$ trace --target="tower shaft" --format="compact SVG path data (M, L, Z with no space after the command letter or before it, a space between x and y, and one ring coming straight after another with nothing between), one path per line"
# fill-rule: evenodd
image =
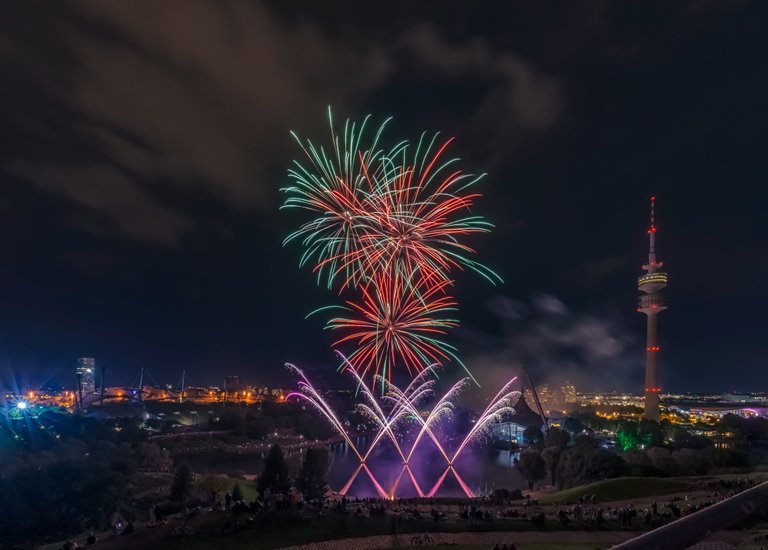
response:
M649 246L648 263L642 267L647 273L638 278L638 290L644 293L639 298L639 304L638 311L644 313L647 317L646 371L645 376L644 396L645 400L644 418L658 422L660 418L660 395L661 389L658 370L658 354L660 350L658 339L658 314L667 309L665 297L661 292L667 285L668 277L666 273L659 270L663 265L656 257L655 197L651 197L651 222L648 230L649 238Z
M658 422L660 419L660 386L658 376L657 358L659 349L658 338L658 317L656 313L647 314L647 340L646 359L645 388L644 395L645 399L644 418Z

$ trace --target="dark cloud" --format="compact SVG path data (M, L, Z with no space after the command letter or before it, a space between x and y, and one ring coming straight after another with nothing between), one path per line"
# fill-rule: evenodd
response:
M543 294L533 298L529 304L503 296L494 297L487 305L501 323L501 333L495 336L467 330L464 348L467 355L467 365L477 374L481 384L494 387L521 371L522 367L528 368L534 383L561 383L567 379L583 388L631 388L640 383L642 368L642 352L637 336L613 316L572 312L557 296Z
M485 144L497 153L500 148L508 151L513 142L524 136L550 129L555 125L560 117L564 101L561 83L555 78L542 73L520 55L512 51L498 51L481 37L454 43L445 40L432 25L422 25L406 33L403 37L403 44L410 53L432 70L453 78L470 78L483 83L484 92L471 117L472 132L477 136L485 136Z
M361 47L350 47L360 35L335 36L309 22L285 23L261 3L235 0L222 3L194 0L157 3L149 1L108 3L84 0L70 4L75 15L61 23L61 40L72 65L69 86L49 87L47 67L32 65L30 77L50 91L62 107L79 115L67 130L96 153L95 161L11 163L6 167L48 193L63 196L78 207L101 215L89 228L111 228L132 239L166 245L178 244L180 237L199 226L187 204L213 201L235 212L274 211L281 169L287 165L288 129L297 127L302 134L319 132L326 104L336 104L353 111L376 89L388 83L402 58L415 60L421 70L462 79L481 79L488 88L473 115L476 132L489 137L489 128L503 128L493 139L504 140L512 133L546 130L556 122L561 102L556 81L541 75L513 52L495 52L482 38L454 45L442 38L430 25L405 32L399 41L359 41ZM28 124L39 125L41 121L30 118Z
M25 163L14 163L13 170L47 192L64 196L86 212L85 216L73 217L73 221L85 229L101 233L113 230L130 238L162 245L175 245L182 234L192 227L193 223L188 216L161 203L141 181L132 178L114 167L96 162L78 166L50 166ZM104 215L98 216L88 216L88 211Z
M605 284L611 277L621 276L628 266L632 265L632 258L627 255L617 255L603 258L583 263L572 270L567 271L563 277L575 286L586 288L595 288Z
M83 1L73 5L91 24L66 23L62 35L77 66L71 86L55 89L56 99L82 117L71 130L103 158L98 162L55 164L12 164L11 169L49 193L61 195L81 207L104 214L117 230L129 237L169 245L196 225L179 205L190 198L211 199L235 210L273 209L277 185L272 168L282 159L291 123L306 128L308 120L321 124L324 106L331 102L351 105L359 94L367 92L388 72L387 60L374 49L353 50L311 25L289 26L276 19L260 3L244 2L215 3L202 1L109 3ZM45 69L30 75L45 85ZM91 32L94 24L113 32Z

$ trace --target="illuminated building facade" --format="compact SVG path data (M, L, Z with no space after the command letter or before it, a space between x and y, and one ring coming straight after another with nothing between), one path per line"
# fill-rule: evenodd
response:
M77 358L76 373L80 382L80 387L83 395L93 394L96 390L96 367L94 358L87 357Z
M236 375L231 375L226 377L225 382L225 391L240 391L242 385L241 381L240 376Z
M567 380L562 385L552 384L541 384L536 387L536 391L538 395L539 401L544 409L544 412L548 414L554 411L567 411L572 409L574 404L578 402L576 387ZM531 407L537 410L535 405L536 401L530 388L525 388L523 394L527 403L531 403Z
M660 349L658 338L658 314L667 309L665 297L660 291L667 286L668 278L667 273L658 270L664 265L656 257L655 244L656 230L654 214L655 197L651 197L651 217L649 231L649 250L648 263L642 267L647 273L637 278L638 290L642 292L639 298L639 304L638 311L646 314L647 320L646 369L644 392L645 403L644 410L644 418L658 422L660 418L660 394L661 390L658 373L658 357Z
M565 404L572 404L578 402L577 395L576 386L568 381L567 380L561 388L563 395Z

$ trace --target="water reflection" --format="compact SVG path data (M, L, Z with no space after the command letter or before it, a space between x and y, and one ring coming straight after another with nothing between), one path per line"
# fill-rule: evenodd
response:
M432 489L447 467L446 461L434 448L424 445L408 464L411 472L404 475L402 461L391 445L383 445L373 452L367 463L371 472L388 494L397 483L396 495L405 498L418 496L419 491L414 486L413 479L425 494ZM457 473L475 495L489 494L495 489L522 489L526 487L525 479L514 469L514 462L520 452L494 449L490 444L479 443L464 451L454 465ZM266 452L244 453L219 451L215 453L189 453L175 456L176 461L187 463L194 471L202 473L222 473L237 476L255 476L261 472ZM347 484L360 465L358 457L345 442L328 445L329 457L328 483L332 490L339 491ZM350 486L349 492L350 496L367 497L378 496L378 491L370 478L363 472ZM449 474L440 488L435 492L435 496L452 497L463 497L464 493L458 481ZM285 450L290 471L294 475L298 472L304 452L300 450ZM360 449L367 449L369 438L357 437L353 443Z

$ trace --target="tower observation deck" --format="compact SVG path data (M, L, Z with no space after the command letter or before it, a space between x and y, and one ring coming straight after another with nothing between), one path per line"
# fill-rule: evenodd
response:
M644 418L658 422L660 413L660 394L661 390L658 373L658 355L660 351L658 340L658 314L667 309L665 297L661 292L667 285L668 281L667 273L662 271L663 263L657 260L655 248L656 229L655 222L655 197L651 197L651 211L650 226L648 230L649 238L649 248L648 263L641 268L647 272L638 278L638 290L642 292L639 298L638 311L646 315L647 322L646 368L644 393L645 399Z

